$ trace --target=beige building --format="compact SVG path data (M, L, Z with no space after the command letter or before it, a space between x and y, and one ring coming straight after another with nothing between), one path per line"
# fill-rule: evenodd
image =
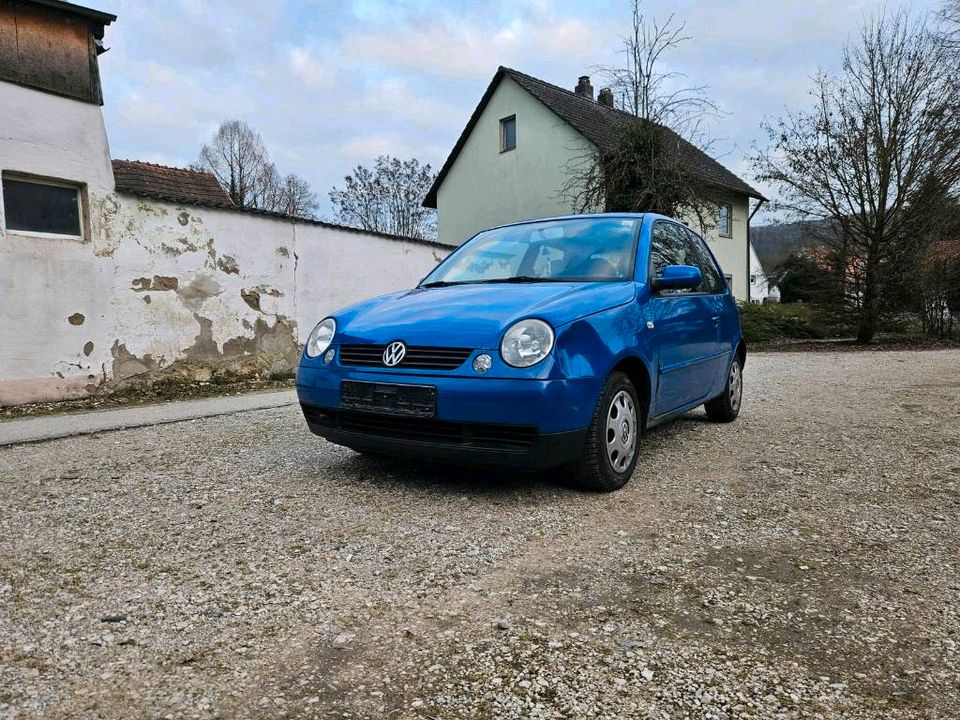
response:
M564 192L573 168L598 147L604 147L614 140L617 125L630 116L612 107L612 97L607 90L595 101L588 77L582 77L573 92L508 68L501 66L485 92L426 197L425 205L438 209L439 241L456 246L484 228L531 218L571 214L574 201ZM693 227L704 234L732 285L736 298L746 301L749 296L749 223L752 199L763 202L763 195L700 150L665 128L684 160L716 193L716 199L721 203L719 216L710 228Z

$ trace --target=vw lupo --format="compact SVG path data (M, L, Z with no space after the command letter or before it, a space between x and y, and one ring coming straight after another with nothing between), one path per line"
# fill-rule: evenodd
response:
M599 214L528 221L482 231L454 251L415 288L358 303L322 319L308 337L297 375L298 396L310 431L333 442L367 453L532 470L569 467L584 487L604 491L619 489L632 477L642 436L646 429L704 404L711 421L730 422L740 413L745 346L734 299L706 242L691 229L667 217L651 214Z

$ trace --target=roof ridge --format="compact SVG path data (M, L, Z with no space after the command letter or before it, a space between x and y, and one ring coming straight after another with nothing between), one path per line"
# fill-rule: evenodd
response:
M637 118L639 117L629 112L616 107L606 105L596 100L588 98L578 94L574 91L528 74L518 70L504 66L500 66L500 69L511 75L517 75L549 87L554 90L560 91L582 103L586 103L593 109L597 109L603 112L609 112L625 116L627 118ZM655 121L648 121L657 126L662 127L668 127Z

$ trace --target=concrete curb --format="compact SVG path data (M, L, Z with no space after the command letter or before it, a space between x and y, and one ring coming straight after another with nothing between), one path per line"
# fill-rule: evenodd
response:
M195 400L190 400L125 408L28 418L0 422L0 446L34 443L69 437L149 426L153 426L265 409L284 407L295 404L297 400L295 390L284 390Z

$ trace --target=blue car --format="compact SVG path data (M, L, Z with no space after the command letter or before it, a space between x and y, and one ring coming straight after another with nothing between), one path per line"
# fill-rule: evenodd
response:
M358 303L324 318L309 335L297 374L298 397L310 431L333 442L366 453L538 471L549 468L568 468L585 488L606 492L622 487L634 473L642 431L703 404L711 421L730 422L739 415L746 348L734 299L706 242L690 229L667 217L651 214L595 214L527 221L480 232L453 252L415 288Z

